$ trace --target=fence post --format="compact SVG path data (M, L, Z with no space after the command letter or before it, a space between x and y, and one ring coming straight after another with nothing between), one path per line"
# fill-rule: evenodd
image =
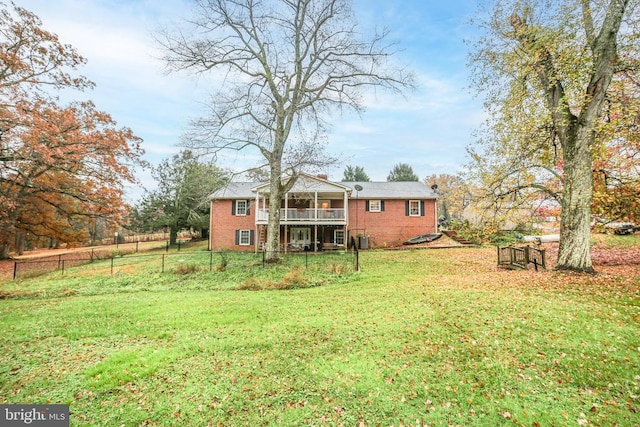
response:
M263 269L265 268L266 260L266 250L263 250L262 253L263 257L262 255L262 263Z
M111 275L113 276L114 259L113 257L112 257L110 261L111 261L110 264L111 268L110 266Z
M177 241L178 247L178 252L180 252L181 248L181 240L179 240Z
M164 273L165 261L165 254L162 254L162 266L161 273Z
M166 251L168 254L169 249L170 243L171 242L167 241L166 246Z
M17 261L14 261L13 278L13 280L15 280L17 275L17 263L18 265Z
M139 241L136 241L136 247L135 252L138 253L138 251Z
M61 259L62 255L58 255L58 262L57 269L59 270L61 267Z
M61 269L62 275L64 275L65 264L65 260L62 260Z

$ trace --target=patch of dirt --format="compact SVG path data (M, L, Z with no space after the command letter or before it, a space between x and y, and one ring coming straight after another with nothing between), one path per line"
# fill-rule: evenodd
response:
M442 248L457 247L461 247L468 246L462 244L443 234L441 237L431 242L427 242L419 244L407 245L403 245L387 248L388 249L393 249L400 250L405 249L428 248Z

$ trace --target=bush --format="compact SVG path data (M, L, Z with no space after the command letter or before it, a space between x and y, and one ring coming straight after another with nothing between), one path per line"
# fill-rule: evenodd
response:
M195 273L198 269L197 265L190 263L186 263L188 264L181 264L177 266L174 270L174 274L186 275Z
M470 224L469 221L463 221L453 220L450 228L463 238L477 245L484 244L502 244L515 241L515 236L511 237L500 230L500 228L497 222L486 222L479 225Z
M250 278L238 286L234 289L241 290L264 290L268 289L273 290L284 290L304 288L318 286L319 284L311 280L302 269L296 267L283 276L279 281L262 279Z

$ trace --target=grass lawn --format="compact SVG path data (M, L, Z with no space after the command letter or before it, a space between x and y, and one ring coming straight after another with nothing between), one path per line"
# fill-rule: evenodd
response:
M628 426L640 425L640 266L602 265L594 277L551 272L497 270L495 248L465 249L374 251L361 253L362 272L355 273L336 268L262 268L219 271L198 271L188 274L145 272L143 263L115 276L91 274L98 264L0 286L5 299L0 300L0 403L69 403L71 408L71 425L289 426L510 425L543 426L607 425ZM635 250L640 245L631 241L624 249Z

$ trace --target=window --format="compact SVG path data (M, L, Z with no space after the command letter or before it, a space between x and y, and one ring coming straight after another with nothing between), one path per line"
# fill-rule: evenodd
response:
M240 216L245 216L249 214L249 202L246 200L236 200L234 206L233 205L234 208L233 215Z
M421 204L419 200L410 200L408 203L409 208L408 209L408 215L411 216L421 216Z
M335 231L334 229L334 244L339 245L344 245L344 230L340 229L336 229Z
M252 230L238 230L237 233L237 244L242 246L246 246L251 245Z
M385 209L385 205L383 200L367 200L366 203L365 210L371 212L383 212Z

